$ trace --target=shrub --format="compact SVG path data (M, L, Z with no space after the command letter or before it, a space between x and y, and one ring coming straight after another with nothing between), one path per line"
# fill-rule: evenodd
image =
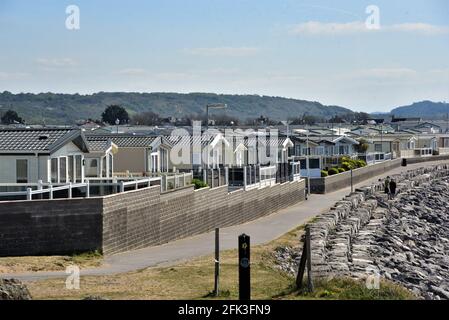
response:
M328 171L324 170L321 170L321 177L325 177L329 176L329 175Z
M193 179L191 183L193 184L195 189L199 189L208 187L208 186L204 181L197 179Z
M352 165L350 162L343 162L341 166L341 167L347 171L352 170L350 169L354 169L353 163Z
M367 163L363 160L357 160L356 163L358 168L361 168L367 166Z
M339 173L342 173L348 171L346 169L342 168L338 168Z
M339 172L337 168L331 168L328 172L329 175L334 175L339 174Z

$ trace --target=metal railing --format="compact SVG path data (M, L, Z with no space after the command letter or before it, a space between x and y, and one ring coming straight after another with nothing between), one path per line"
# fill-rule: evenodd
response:
M299 162L293 162L289 165L291 165L291 172L290 174L292 181L297 181L301 180L301 163Z
M193 173L191 172L188 172L184 173L178 173L174 174L170 173L164 174L160 174L161 182L161 191L164 192L184 187L191 185L193 178Z
M85 198L91 198L91 187L113 187L113 190L117 190L116 193L122 193L128 191L131 191L126 189L137 190L141 187L148 187L156 185L160 185L161 177L150 178L152 177L138 180L136 179L129 181L119 181L107 178L94 178L86 179L84 183L69 183L65 185L55 186L51 184L45 184L41 182L34 184L21 184L21 187L25 186L27 187L25 191L8 192L0 192L0 199L5 198L22 197L28 200L33 200L33 196L41 196L39 197L47 196L50 200L55 198L54 196L56 192L67 191L67 196L62 198L73 199L73 190L85 189L83 194ZM7 186L18 187L16 185L10 185ZM7 187L6 183L2 185ZM37 187L37 189L33 189L32 187Z

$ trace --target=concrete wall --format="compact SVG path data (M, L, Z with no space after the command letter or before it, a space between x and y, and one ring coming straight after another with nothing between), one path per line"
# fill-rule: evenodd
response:
M104 198L103 233L103 253L109 255L135 249L164 244L176 240L212 231L217 227L225 227L240 224L260 218L297 203L305 200L305 181L297 181L260 189L246 191L240 190L229 194L226 186L213 189L207 188L194 191L192 186L160 195L158 186Z
M192 186L161 194L159 186L98 198L4 202L0 203L0 256L44 255L69 254L76 252L100 250L107 255L166 243L179 239L208 232L217 227L225 227L243 223L265 216L304 200L305 196L305 181L295 181L264 188L247 191L240 190L229 194L226 186L213 189L207 188L195 191Z
M449 160L449 154L445 155L443 155L427 157L423 157L409 158L407 160L407 164L412 164L426 162L432 161L436 161Z
M350 186L351 182L351 172L349 171L343 173L323 178L317 178L311 179L311 193L322 194L328 193L342 189ZM402 165L402 159L394 159L396 160L387 161L376 164L362 168L357 169L353 170L353 183L356 184L368 179L387 172Z
M50 204L48 200L30 202L26 201L4 202L0 203L0 256L16 256L50 254L54 255L88 251L101 250L102 244L101 232L102 228L102 198L92 198L88 199L54 200Z

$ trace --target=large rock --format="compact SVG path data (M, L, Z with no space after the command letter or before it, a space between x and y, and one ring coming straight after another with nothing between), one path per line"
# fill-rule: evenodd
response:
M14 279L0 279L0 300L32 300L31 296L26 286L19 281Z

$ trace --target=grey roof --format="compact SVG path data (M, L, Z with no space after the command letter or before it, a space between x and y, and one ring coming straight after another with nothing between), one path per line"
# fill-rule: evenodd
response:
M83 136L80 130L68 129L0 129L0 152L21 152L19 153L27 152L50 153L58 149L70 141L73 141L82 151L89 152Z
M86 137L89 144L96 143L108 141L111 141L120 148L146 148L153 147L155 142L160 141L160 137L156 136L136 135L127 135L118 134L114 135L87 135Z
M176 145L183 146L188 145L201 144L202 148L210 144L215 139L216 135L207 135L203 134L204 135L196 135L192 136L188 135L181 136L183 135L175 136L164 136L164 139L173 146Z
M111 140L107 139L108 140L98 140L88 141L89 149L92 152L106 152L111 146Z

